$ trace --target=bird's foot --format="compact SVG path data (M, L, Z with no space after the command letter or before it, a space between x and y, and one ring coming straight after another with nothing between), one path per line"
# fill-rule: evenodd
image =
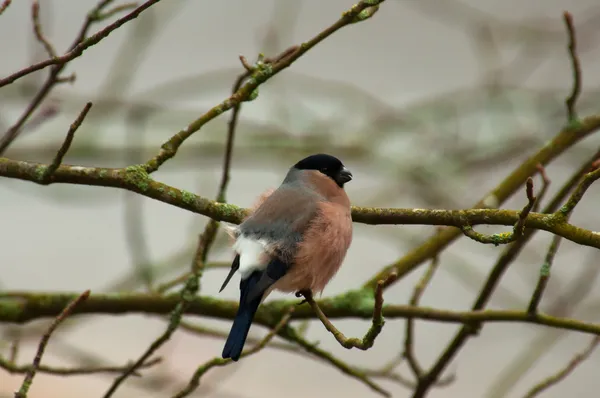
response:
M296 305L301 305L307 302L308 300L307 301L308 298L312 299L312 293L310 290L306 289L304 290L300 290L295 293L295 296L299 298L302 297L304 297L304 299L299 303Z

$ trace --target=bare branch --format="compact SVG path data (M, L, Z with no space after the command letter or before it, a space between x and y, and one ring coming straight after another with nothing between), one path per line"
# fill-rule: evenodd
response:
M52 65L62 65L82 55L86 49L98 43L105 38L111 33L126 23L138 17L141 13L160 1L161 0L148 0L131 12L88 38L82 37L80 42L78 43L62 56L46 60L30 66L14 73L0 80L0 87L10 84L19 79L27 75ZM100 11L97 7L90 15L87 25L97 20ZM106 3L104 0L101 4Z
M348 338L332 324L327 317L322 311L314 300L310 291L303 291L296 294L298 296L302 295L325 327L343 347L348 349L355 348L362 350L367 350L372 347L376 338L380 334L385 322L382 315L383 301L383 288L384 284L389 284L391 279L397 278L392 272L386 281L381 281L378 285L375 292L375 302L372 319L372 325L362 339L354 338Z
M473 230L471 226L469 225L461 227L462 232L468 237L478 242L486 244L493 244L497 246L500 244L507 244L515 241L523 236L527 217L536 203L536 198L533 194L533 181L530 176L526 181L526 191L528 202L519 214L519 218L514 227L512 233L502 233L490 235L481 234Z
M68 151L72 143L75 134L79 127L80 127L92 106L92 102L88 102L82 110L76 119L71 125L68 131L65 139L52 162L45 170L43 175L41 179L43 183L49 184L51 181L53 175L60 165L64 157Z
M194 274L188 278L188 281L182 290L176 305L170 313L170 319L166 329L146 350L140 357L119 376L115 380L106 392L103 397L108 398L112 396L123 382L137 371L159 348L169 340L179 326L183 315L190 306L198 290L198 279Z
M229 358L225 359L219 357L218 356L197 368L187 386L172 397L175 398L182 398L187 396L193 392L199 385L201 377L208 371L214 367L224 366L234 361ZM250 349L244 351L241 355L242 358L256 353L266 347L267 345L280 330L289 322L291 315L295 308L292 306L287 311L281 319L275 326L260 342Z
M554 236L551 243L540 271L540 275L536 287L532 296L527 310L531 314L538 312L538 306L541 300L549 279L552 264L561 242L562 238L559 236Z
M76 307L86 300L87 300L90 294L90 290L87 290L81 294L70 302L67 305L60 313L51 324L44 335L43 335L38 347L36 354L31 367L27 371L26 375L20 388L15 394L15 398L26 398L36 373L40 366L43 354L50 338L55 329L71 314Z
M423 370L417 360L414 351L414 319L408 319L406 325L403 357L407 360L408 364L417 380L421 378L423 374ZM412 306L418 306L421 297L425 289L430 282L439 265L439 259L436 255L420 280L415 286L409 304Z
M485 307L504 273L534 235L536 230L528 230L523 238L506 247L491 271L475 302L472 307L473 311L481 310ZM428 378L419 383L413 397L424 397L428 390L438 378L469 338L478 332L480 324L465 324L450 342L428 373ZM556 211L564 200L577 185L588 170L590 166L600 154L600 149L589 158L572 176L563 186L547 206L542 210L542 214L547 214ZM538 206L547 191L550 180L539 164L538 169L542 177L543 185L534 207Z
M9 128L0 140L0 157L20 134L25 123L47 96L55 85L61 81L60 73L66 66L68 62L76 58L82 54L84 50L96 44L106 37L113 31L129 21L134 19L145 10L160 0L149 0L122 18L111 24L88 38L86 38L87 33L92 24L98 21L98 16L104 7L108 6L112 0L102 0L98 4L89 14L74 42L67 53L60 57L55 57L37 64L32 65L17 72L3 79L0 79L0 88L15 81L20 78L48 66L53 65L46 80L17 121Z
M544 380L532 388L525 396L525 398L532 398L538 395L547 389L562 381L567 377L580 365L586 360L588 359L600 342L600 337L597 336L592 339L588 347L582 352L578 354L562 369L560 371Z
M527 159L491 191L484 195L480 201L474 204L473 208L487 208L491 202L498 207L520 188L527 178L534 174L540 165L546 165L578 140L584 138L579 129L590 121L588 117L576 125L571 125L565 128L543 147ZM460 231L448 229L409 252L399 260L385 267L364 284L364 286L373 288L379 280L384 279L387 274L394 271L398 273L399 278L402 278L426 261L432 258L455 240L461 236ZM356 222L366 222L365 217L353 217Z
M43 34L42 31L39 19L39 1L35 0L32 5L32 17L34 32L37 40L42 44L46 51L49 57L52 58L56 57L56 53L53 47Z
M573 122L578 119L575 106L581 92L582 82L582 75L580 61L577 52L577 43L575 30L572 15L568 12L564 12L563 18L567 29L568 37L568 47L570 59L572 64L573 78L573 84L571 92L565 101L567 112L569 122Z
M371 16L362 12L382 2L385 0L361 0L347 11L334 23L300 46L293 46L293 50L287 49L281 54L271 59L265 59L265 62L257 63L250 77L237 91L224 101L212 108L198 119L192 122L185 128L174 135L162 145L160 152L145 164L146 172L150 174L158 169L165 162L175 156L180 146L193 134L199 130L208 122L242 102L253 100L258 94L257 90L259 86L293 64L298 59L318 44L342 28L355 22L366 19Z
M108 366L86 367L76 367L70 368L39 365L37 369L37 373L42 373L61 376L81 375L105 373L122 373L130 365L122 366ZM10 373L26 373L32 370L33 365L16 365L13 360L7 360L3 358L0 358L0 367ZM162 362L162 358L154 358L143 364L139 369L148 368L153 366ZM142 375L137 372L132 375L138 377Z

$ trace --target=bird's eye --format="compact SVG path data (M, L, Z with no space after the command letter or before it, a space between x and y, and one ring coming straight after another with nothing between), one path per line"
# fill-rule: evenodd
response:
M323 168L320 170L322 173L326 173L328 170L328 168Z

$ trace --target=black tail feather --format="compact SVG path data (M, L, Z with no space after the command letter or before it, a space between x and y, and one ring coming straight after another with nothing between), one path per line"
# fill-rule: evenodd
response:
M248 293L251 291L261 278L262 272L256 271L245 280L242 280L240 284L240 304L222 353L222 358L230 358L234 361L238 360L242 352L252 322L255 314L260 304L262 298L262 294L253 300L248 300Z
M241 354L252 322L256 312L266 291L278 280L286 274L289 266L278 258L273 258L264 271L255 271L246 279L240 281L240 298L239 307L222 353L222 358L230 358L236 362ZM239 255L233 263L239 267ZM225 282L229 282L229 276Z

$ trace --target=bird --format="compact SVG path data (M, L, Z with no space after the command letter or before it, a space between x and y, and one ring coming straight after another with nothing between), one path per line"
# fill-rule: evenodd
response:
M337 157L327 154L319 153L301 159L289 169L280 186L261 195L247 217L238 225L226 225L227 232L234 242L232 246L235 255L230 270L218 292L222 292L236 273L240 274L240 291L239 306L222 352L222 358L239 361L252 321L261 302L274 290L286 293L296 292L297 297L300 292L320 293L338 271L345 257L352 240L352 224L350 200L344 189L345 184L352 180L353 174Z

